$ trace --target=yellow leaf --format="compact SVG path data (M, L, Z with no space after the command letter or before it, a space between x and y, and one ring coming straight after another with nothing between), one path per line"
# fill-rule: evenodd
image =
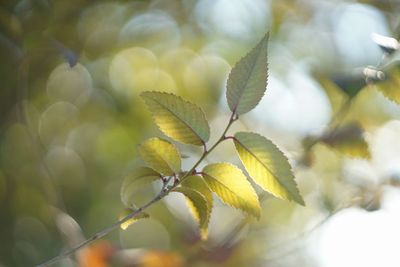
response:
M213 206L213 200L212 193L210 189L202 177L192 175L194 176L189 176L182 181L181 184L184 187L189 188L198 192L206 199L209 212L207 220L203 225L200 225L200 229L201 237L205 241L208 237L208 226L209 220ZM188 199L187 203L194 217L199 221L200 221L200 219L193 203Z
M190 209L194 217L199 224L199 227L201 231L201 235L203 239L207 238L208 229L208 225L211 213L211 209L207 202L206 198L198 191L185 187L177 187L172 191L177 192L184 194L187 200Z
M131 225L141 219L145 219L151 217L146 213L142 212L135 216L136 217L131 218L120 225L121 229L125 230ZM120 215L119 220L123 219L125 217L131 213L135 211L131 209L125 209L123 213Z
M202 177L196 175L192 175L187 177L181 182L182 186L189 188L190 188L199 192L205 197L210 207L212 208L213 204L213 200L212 193L210 189L207 184Z
M217 163L208 165L203 170L203 174L202 174L210 189L217 194L220 199L225 203L229 205L242 210L258 218L260 217L260 204L256 193L246 177L238 167L228 163Z
M170 176L181 171L181 160L180 155L178 151L173 144L165 140L157 138L151 138L139 146L138 150L142 158L151 168L164 175Z
M157 125L164 134L175 140L183 143L201 146L208 141L210 134L209 126L204 114L200 108L194 104L184 100L177 96L172 94L159 92L143 92L141 95L150 110Z
M285 156L271 141L260 135L253 133L240 132L235 134L234 143L240 158L247 171L253 180L266 191L277 197L287 200L293 200L304 206L304 202L298 190L289 162Z
M400 69L396 66L394 66L392 70L388 71L386 75L386 80L385 80L381 82L377 82L375 85L377 90L381 92L384 96L398 104L400 104Z

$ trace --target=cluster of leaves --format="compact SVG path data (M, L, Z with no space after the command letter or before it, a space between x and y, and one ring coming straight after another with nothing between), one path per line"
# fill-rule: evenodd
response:
M167 140L160 138L152 138L147 140L138 147L139 154L147 166L136 169L124 181L121 192L123 201L131 209L135 210L138 208L128 201L135 189L156 181L162 181L163 187L156 199L160 199L172 192L183 194L194 217L198 221L202 238L207 238L208 224L213 206L213 200L212 193L214 193L226 204L243 211L247 214L259 218L261 209L258 197L247 177L240 168L230 163L223 162L213 163L206 166L200 171L195 169L209 153L222 142L226 140L232 140L240 159L250 178L264 190L277 197L286 200L292 200L304 206L304 202L299 192L288 160L273 142L256 133L246 132L238 132L231 136L226 135L230 127L242 114L248 112L257 106L264 94L267 86L268 72L267 54L268 38L268 33L254 48L233 67L228 79L226 96L229 107L232 112L227 127L216 143L209 148L207 144L210 137L210 127L203 112L198 106L172 94L161 92L145 92L141 95L151 113L156 124L164 134L175 141L191 145L202 146L204 150L202 155L190 170L182 170L181 163L182 156L174 144ZM139 218L135 217L121 226L125 227ZM141 218L148 216L142 214Z

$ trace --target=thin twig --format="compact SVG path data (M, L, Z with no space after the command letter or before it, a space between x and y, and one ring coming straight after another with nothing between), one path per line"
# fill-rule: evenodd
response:
M122 219L96 233L91 237L80 243L74 247L63 253L37 266L38 267L44 267L49 266L63 259L72 255L81 249L94 241L103 237L120 226L120 225L133 218L141 213L146 209L162 199L166 196L186 178L191 174L192 174L195 169L207 156L209 154L222 142L225 140L225 136L230 127L236 119L233 112L228 123L220 138L216 142L210 149L204 151L202 155L189 171L184 174L180 179L180 180L169 187L168 186L170 180L176 176L171 176L167 181L163 183L163 187L158 195L146 204L132 212Z
M37 266L38 267L43 267L48 266L56 262L73 254L90 243L94 241L103 237L127 221L143 212L146 209L166 196L170 192L165 190L169 182L173 177L172 175L168 180L164 183L162 188L158 195L146 204L139 208L134 210L133 212L129 214L125 217L111 225L98 232L88 239L87 239L75 246L69 250L49 260Z

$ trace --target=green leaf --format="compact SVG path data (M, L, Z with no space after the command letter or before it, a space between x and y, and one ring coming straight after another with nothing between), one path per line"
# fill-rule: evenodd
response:
M259 218L260 216L260 204L256 193L246 177L238 167L228 163L217 163L208 165L204 168L202 174L210 189L217 194L220 199L225 203L229 205L242 210L249 214Z
M228 104L232 112L239 115L246 113L254 108L259 103L265 92L267 84L268 74L267 51L269 34L266 34L260 42L243 58L234 66L229 75L227 83L227 91L226 93Z
M285 156L271 141L260 135L253 133L240 132L235 134L234 144L241 160L247 171L254 181L266 191L277 197L287 200L292 200L304 206L304 202L298 190L289 162Z
M201 146L209 140L210 134L210 128L203 112L199 107L192 103L188 102L177 96L172 94L159 92L145 92L140 95L144 100L152 114L156 124L164 134L175 140L183 143Z
M371 156L369 150L368 144L364 137L364 131L358 123L354 122L351 122L341 127L328 132L322 136L319 140L320 140L334 149L339 152L347 156L352 157L356 157L369 159Z
M138 150L142 158L151 168L164 175L170 176L181 171L181 160L180 155L178 151L173 144L165 140L158 138L151 138L146 141L141 145L139 146Z
M131 199L132 195L146 185L151 183L156 180L160 179L161 175L152 169L147 167L141 167L136 169L135 169L125 177L121 189L121 199L124 204L129 207L132 206Z
M150 217L147 213L143 212L142 212L135 216L136 217L131 218L120 225L120 226L122 230L126 230L129 226L138 221L141 219L146 219ZM131 209L125 209L121 215L119 216L119 220L120 220L127 216L131 213L135 211Z
M208 225L211 213L211 208L208 204L206 197L199 192L191 188L181 186L173 189L174 192L178 192L184 194L187 200L187 203L194 217L199 224L202 239L206 239L208 235Z
M197 191L205 197L209 210L210 214L211 213L213 206L213 198L212 193L210 189L202 177L198 176L189 176L182 180L181 185L187 188ZM201 236L203 240L207 239L208 235L208 220L207 222L202 229L202 227L200 227ZM194 205L188 201L188 204L190 208L193 215L196 216Z

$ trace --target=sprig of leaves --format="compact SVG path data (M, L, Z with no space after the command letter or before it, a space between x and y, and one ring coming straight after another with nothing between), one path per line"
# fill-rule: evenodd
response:
M255 108L264 95L266 89L268 77L267 49L269 37L267 33L258 44L234 66L229 76L226 95L228 104L232 112L227 125L221 136L209 149L207 143L210 136L210 128L203 111L196 105L173 94L158 92L145 92L141 95L153 117L155 123L165 135L178 142L205 147L203 153L196 163L188 170L181 170L181 154L171 142L158 138L150 138L138 147L139 154L147 166L137 169L135 174L128 176L122 186L121 195L124 203L130 208L135 207L129 201L136 188L157 181L162 182L162 189L155 197L142 207L134 208L132 212L117 222L61 256L69 256L78 249L119 226L126 227L138 219L149 217L142 213L146 208L165 197L172 192L183 194L187 200L188 206L199 225L201 237L206 240L208 232L208 224L213 206L213 200L212 193L214 193L226 204L239 209L249 215L259 218L261 214L259 199L249 179L240 168L229 163L213 163L208 165L200 172L195 171L199 164L222 142L228 139L233 139L237 151L242 162L250 176L262 189L282 199L292 200L304 206L303 199L298 191L294 176L287 158L270 140L258 134L238 132L232 136L227 136L228 131L233 123L243 114Z
M266 90L268 74L267 54L268 38L268 33L253 49L234 66L229 76L227 86L227 101L232 113L227 126L220 139L208 150L207 147L210 131L208 123L201 108L173 94L157 92L146 92L141 95L153 117L155 122L161 131L175 141L188 144L205 146L204 152L197 163L189 171L181 171L179 153L173 145L165 140L159 139L151 139L146 141L139 148L140 154L149 167L161 174L164 179L173 176L175 181L170 185L169 190L183 194L186 198L191 211L199 225L202 237L206 239L207 227L212 207L212 198L210 192L214 193L226 204L239 209L252 216L260 218L261 210L258 198L253 187L246 176L240 168L229 163L214 163L206 166L199 175L193 176L195 169L210 152L223 141L227 139L233 139L238 154L251 179L264 190L277 197L304 205L304 201L298 190L291 167L285 155L268 139L258 134L241 132L229 137L225 136L230 127L239 116L255 108L262 98Z

